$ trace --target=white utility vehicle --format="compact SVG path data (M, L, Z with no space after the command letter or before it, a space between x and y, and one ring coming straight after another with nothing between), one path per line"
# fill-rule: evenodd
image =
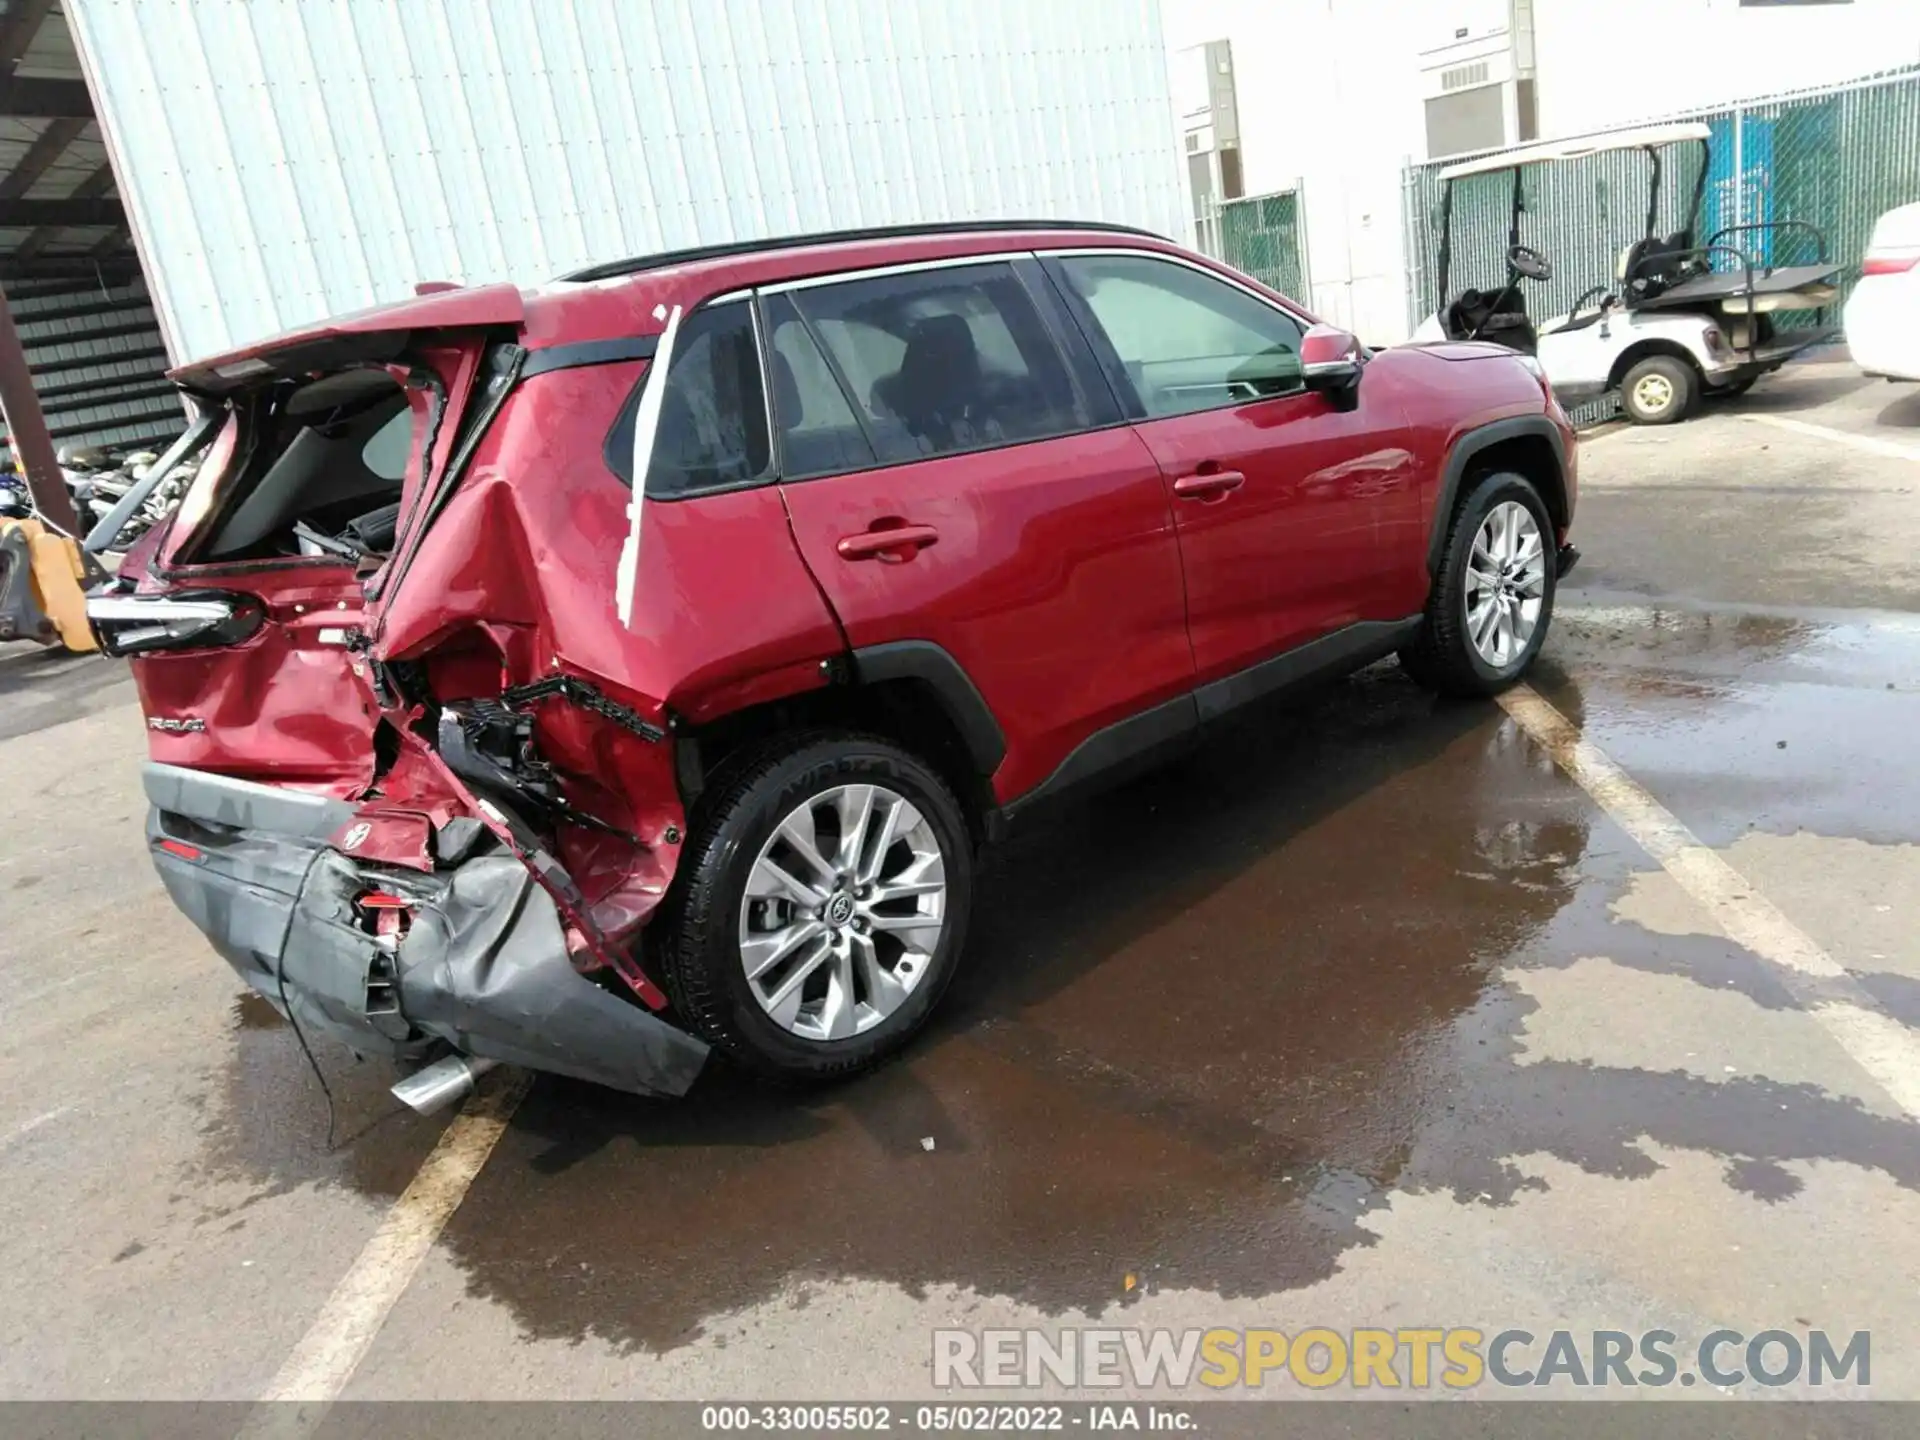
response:
M1836 297L1840 267L1829 261L1826 238L1817 228L1797 220L1730 226L1695 244L1709 172L1710 128L1693 123L1649 127L1526 147L1464 161L1443 170L1437 295L1449 296L1456 183L1475 177L1511 174L1511 217L1504 289L1462 291L1415 332L1413 344L1482 338L1536 356L1562 402L1574 406L1618 389L1627 418L1644 425L1683 420L1708 394L1738 394L1801 351L1834 338L1825 310ZM1590 286L1566 313L1536 325L1528 318L1521 282L1551 280L1551 261L1523 243L1524 173L1529 166L1562 163L1612 151L1644 151L1650 170L1645 233L1623 251L1611 281ZM1698 145L1700 165L1683 228L1663 239L1658 233L1664 146ZM1770 257L1791 238L1816 256L1815 264L1773 265ZM1813 326L1781 329L1773 317L1786 310L1816 310Z
M1920 202L1887 211L1876 224L1862 268L1862 276L1846 306L1844 320L1846 337L1853 359L1867 375L1902 381L1920 381Z

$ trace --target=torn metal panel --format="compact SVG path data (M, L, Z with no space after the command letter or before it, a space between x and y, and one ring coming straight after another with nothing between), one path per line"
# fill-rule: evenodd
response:
M469 1055L541 1069L640 1094L684 1094L703 1065L707 1046L577 971L556 903L519 859L496 850L433 875L371 866L325 844L348 807L320 796L293 797L277 788L150 765L147 786L157 803L148 826L154 862L173 899L251 986L310 1033L325 1033L358 1052L419 1060L443 1043Z
M481 856L453 873L451 883L436 904L420 910L402 948L401 1003L409 1019L469 1054L567 1075L635 1093L682 1094L696 1078L707 1054L706 1045L578 973L569 962L564 934L553 900L512 856Z

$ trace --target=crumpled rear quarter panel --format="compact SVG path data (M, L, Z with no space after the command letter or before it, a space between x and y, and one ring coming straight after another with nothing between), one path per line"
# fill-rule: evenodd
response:
M374 612L375 653L384 661L422 661L442 702L491 695L556 674L576 675L665 732L674 716L700 721L746 704L825 684L818 662L844 648L839 629L795 550L782 498L774 485L677 501L645 501L632 627L620 623L614 583L633 493L604 463L604 438L644 366L636 362L551 371L522 381L487 433L458 488L421 543L402 584ZM587 827L562 825L557 848L611 939L629 932L653 912L671 879L687 824L675 780L672 737L653 742L560 698L548 698L534 709L537 749L559 771L570 803L639 838L639 848Z

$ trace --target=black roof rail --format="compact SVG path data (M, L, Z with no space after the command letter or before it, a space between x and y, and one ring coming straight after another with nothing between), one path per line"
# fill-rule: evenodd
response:
M971 234L1007 231L1080 231L1128 235L1164 241L1167 237L1140 228L1114 223L1077 220L1006 220L944 222L864 228L773 237L690 248L596 264L558 277L561 282L593 282L691 263L790 248L946 234Z

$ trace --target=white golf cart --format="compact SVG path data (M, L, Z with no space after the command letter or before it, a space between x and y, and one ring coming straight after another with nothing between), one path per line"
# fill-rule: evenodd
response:
M1666 424L1686 418L1704 396L1738 394L1803 350L1834 338L1825 309L1836 298L1840 267L1829 261L1825 235L1801 221L1729 226L1695 245L1709 169L1710 129L1697 123L1650 127L1533 146L1465 161L1443 170L1437 295L1450 295L1456 184L1472 177L1511 174L1511 221L1503 289L1466 289L1416 330L1412 344L1480 338L1536 356L1563 403L1573 407L1618 389L1624 413L1637 424ZM1650 162L1649 200L1644 234L1622 252L1612 281L1587 288L1568 313L1535 325L1529 318L1520 285L1552 279L1551 261L1522 242L1523 173L1528 166L1566 162L1613 151L1643 151ZM1683 228L1663 239L1658 235L1664 146L1698 144L1700 165ZM1792 266L1771 265L1771 252L1789 235L1810 245L1817 263ZM1781 329L1772 318L1783 310L1817 310L1812 327Z

